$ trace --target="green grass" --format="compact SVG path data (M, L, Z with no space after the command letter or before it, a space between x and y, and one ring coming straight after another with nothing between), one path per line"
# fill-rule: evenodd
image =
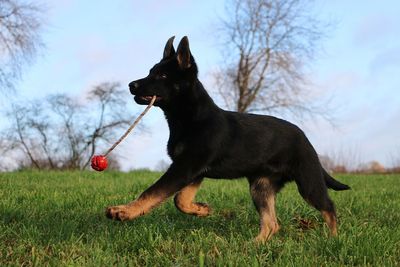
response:
M246 180L205 180L196 199L211 204L214 214L205 218L197 218L182 214L176 210L171 200L147 215L133 221L121 223L105 219L104 212L106 206L125 203L139 195L144 189L158 178L159 173L143 172L126 173L108 172L101 173L89 172L15 172L0 174L0 265L31 266L197 266L334 266L352 265L373 266L400 266L400 175L345 175L336 177L353 187L351 191L329 193L336 203L339 220L339 238L328 238L328 230L318 212L311 208L302 200L293 184L288 185L277 197L277 211L282 230L265 245L259 245L251 241L258 233L258 216L250 199ZM307 230L299 229L299 218L309 220L314 227Z

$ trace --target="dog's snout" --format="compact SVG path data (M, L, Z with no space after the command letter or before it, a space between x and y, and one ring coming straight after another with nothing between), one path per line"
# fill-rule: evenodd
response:
M135 88L136 90L139 86L139 85L136 81L132 81L134 82L129 83L129 88L131 93L134 94L135 94Z
M129 86L133 88L137 88L138 87L138 83L134 81L130 83Z

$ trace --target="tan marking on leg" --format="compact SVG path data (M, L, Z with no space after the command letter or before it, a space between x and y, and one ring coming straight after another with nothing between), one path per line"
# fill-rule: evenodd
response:
M261 177L251 181L250 179L250 190L253 201L260 215L260 231L256 239L257 242L264 242L270 239L280 228L276 217L275 206L275 200L276 190L274 186L267 177Z
M321 213L324 219L330 230L331 236L337 236L337 222L335 214L331 212L325 211L321 211Z
M279 229L279 225L277 221L275 210L275 195L272 195L267 198L266 202L267 206L264 208L260 209L260 231L256 239L257 242L265 242L269 240Z
M196 182L189 185L185 187L179 192L175 195L174 201L175 205L178 209L179 210L184 213L202 217L202 216L206 216L210 214L211 210L207 204L201 203L197 203L193 202L194 199L202 180L200 180Z
M122 220L120 221L130 220L143 215L149 212L153 208L163 202L166 198L155 196L149 196L143 197L141 196L136 200L129 203L125 205L114 206L106 208L106 216L111 219Z
M111 219L115 219L123 221L126 220L131 220L139 216L143 215L147 213L153 208L160 204L169 197L175 193L182 188L182 184L177 180L173 180L166 172L160 179L141 194L137 200L131 202L126 205L122 205L110 207L106 208L106 216Z

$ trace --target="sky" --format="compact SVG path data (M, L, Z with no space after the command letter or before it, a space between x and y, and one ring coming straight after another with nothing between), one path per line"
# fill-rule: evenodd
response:
M127 97L131 98L127 86L130 81L146 76L150 68L160 60L166 40L171 36L176 35L176 42L185 35L189 37L191 49L199 68L199 78L211 95L215 96L211 74L221 61L221 46L215 29L224 13L224 1L207 0L201 1L172 0L168 1L94 1L61 0L57 1L41 1L46 8L46 25L42 34L45 46L31 66L25 66L22 79L17 85L17 94L9 101L40 98L52 93L68 93L77 97L82 96L93 86L104 81L117 81L127 88ZM393 0L377 1L373 0L363 1L315 1L315 10L320 20L332 23L327 34L320 44L321 48L315 60L310 63L309 77L315 94L329 99L335 126L321 120L299 121L287 117L302 128L319 154L351 156L361 162L377 160L387 166L391 165L393 156L400 158L400 2ZM166 149L169 132L162 111L153 107L142 121L149 130L145 133L133 133L116 149L124 170L135 168L155 168L161 160L169 162ZM132 97L133 111L138 112L144 108L135 104ZM4 107L10 102L2 100Z

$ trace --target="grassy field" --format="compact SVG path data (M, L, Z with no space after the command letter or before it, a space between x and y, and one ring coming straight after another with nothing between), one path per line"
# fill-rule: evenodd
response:
M336 204L340 223L338 238L328 238L328 231L318 212L308 206L300 197L294 184L289 184L277 197L277 211L282 230L264 246L252 242L258 231L258 216L250 199L246 180L225 181L206 180L199 191L197 199L210 204L214 211L210 217L198 218L182 214L175 208L171 199L148 215L129 222L117 222L106 219L103 212L106 206L128 202L159 177L159 173L143 172L126 173L108 172L103 173L87 172L17 172L0 174L0 265L33 266L206 266L334 266L352 265L373 266L400 266L400 175L379 175L363 176L347 175L336 176L354 189L343 192L330 192ZM306 220L310 227L303 228L300 220Z

